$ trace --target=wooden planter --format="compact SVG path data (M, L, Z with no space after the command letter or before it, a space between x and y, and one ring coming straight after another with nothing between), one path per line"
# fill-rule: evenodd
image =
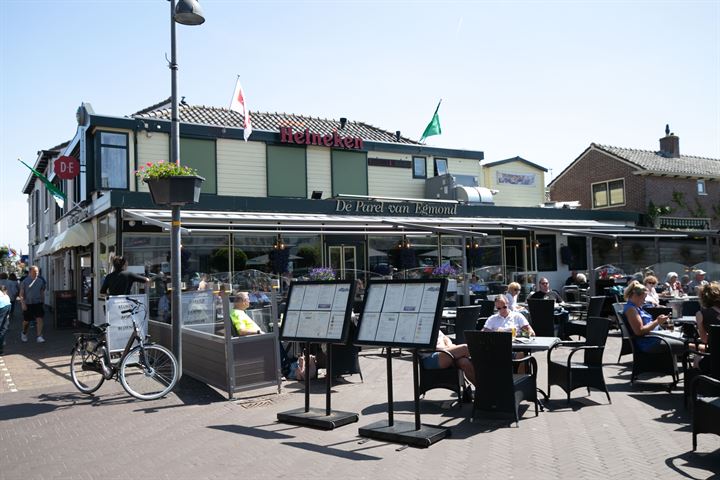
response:
M146 179L145 181L148 185L153 202L158 205L186 205L198 202L202 184L205 178L197 176L171 176L171 177L155 179Z

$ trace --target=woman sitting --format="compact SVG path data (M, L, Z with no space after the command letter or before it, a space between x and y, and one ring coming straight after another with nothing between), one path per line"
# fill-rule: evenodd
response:
M427 353L419 353L424 369L443 369L451 367L453 364L458 368L462 370L467 380L474 385L475 383L475 376L474 369L469 354L468 348L466 344L455 345L442 331L438 331L438 335L436 345L436 351Z
M654 321L651 314L644 310L642 306L646 304L647 288L634 279L625 290L624 295L626 302L623 312L631 329L633 334L637 337L636 344L641 351L648 353L662 353L666 348L664 341L665 339L670 346L673 354L680 355L685 352L685 344L681 340L670 337L657 338L650 335L653 332L663 331L662 327L669 319L668 315L659 315Z
M508 285L507 290L503 296L506 300L506 304L511 311L515 311L520 312L527 313L527 309L517 304L518 297L521 290L521 286L518 282L513 282Z
M678 279L678 274L675 272L669 272L666 276L666 281L664 284L664 289L662 293L663 296L674 297L684 296L685 294L682 286Z
M656 307L660 305L660 301L656 288L658 281L656 277L652 275L648 275L648 276L644 278L643 283L647 290L646 301L646 305Z
M700 342L696 348L703 353L706 349L709 338L709 327L712 325L720 325L720 283L713 282L701 288L700 295L701 310L696 313L696 319L699 338ZM704 359L700 361L700 369L705 371L708 363ZM720 341L720 339L714 339L715 342Z

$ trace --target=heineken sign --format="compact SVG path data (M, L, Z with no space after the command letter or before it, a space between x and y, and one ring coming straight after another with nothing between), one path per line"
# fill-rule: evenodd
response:
M280 142L289 144L322 146L335 148L339 148L359 150L363 150L363 138L346 136L346 137L339 135L337 131L333 131L332 134L322 134L311 132L307 129L300 132L296 132L290 127L280 127Z
M365 200L336 200L336 212L387 215L406 215L429 216L444 216L457 215L457 210L458 204L442 204L416 201L404 202L381 202Z

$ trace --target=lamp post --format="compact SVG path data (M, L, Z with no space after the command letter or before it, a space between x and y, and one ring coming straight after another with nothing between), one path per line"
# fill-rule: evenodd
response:
M178 108L176 48L176 22L186 25L199 25L205 22L202 10L196 0L181 0L176 4L175 0L169 0L171 11L171 57L169 67L171 71L171 108L170 161L180 165L180 159L179 152L180 148ZM180 212L181 206L172 204L171 239L171 254L172 264L171 269L172 275L171 279L172 293L171 318L172 322L172 350L177 359L180 375L182 375L181 314L181 242L180 234L181 218Z

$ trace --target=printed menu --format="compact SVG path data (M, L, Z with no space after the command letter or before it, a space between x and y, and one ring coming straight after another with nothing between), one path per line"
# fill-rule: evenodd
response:
M293 284L290 293L287 309L282 326L281 335L283 339L291 339L325 341L331 340L344 341L343 334L347 334L346 321L349 301L353 294L353 284L349 282L328 282L306 283L299 282Z
M443 285L441 281L412 282L371 282L368 288L364 307L356 340L360 343L366 342L392 345L396 344L430 346L436 324L436 314L441 307Z

